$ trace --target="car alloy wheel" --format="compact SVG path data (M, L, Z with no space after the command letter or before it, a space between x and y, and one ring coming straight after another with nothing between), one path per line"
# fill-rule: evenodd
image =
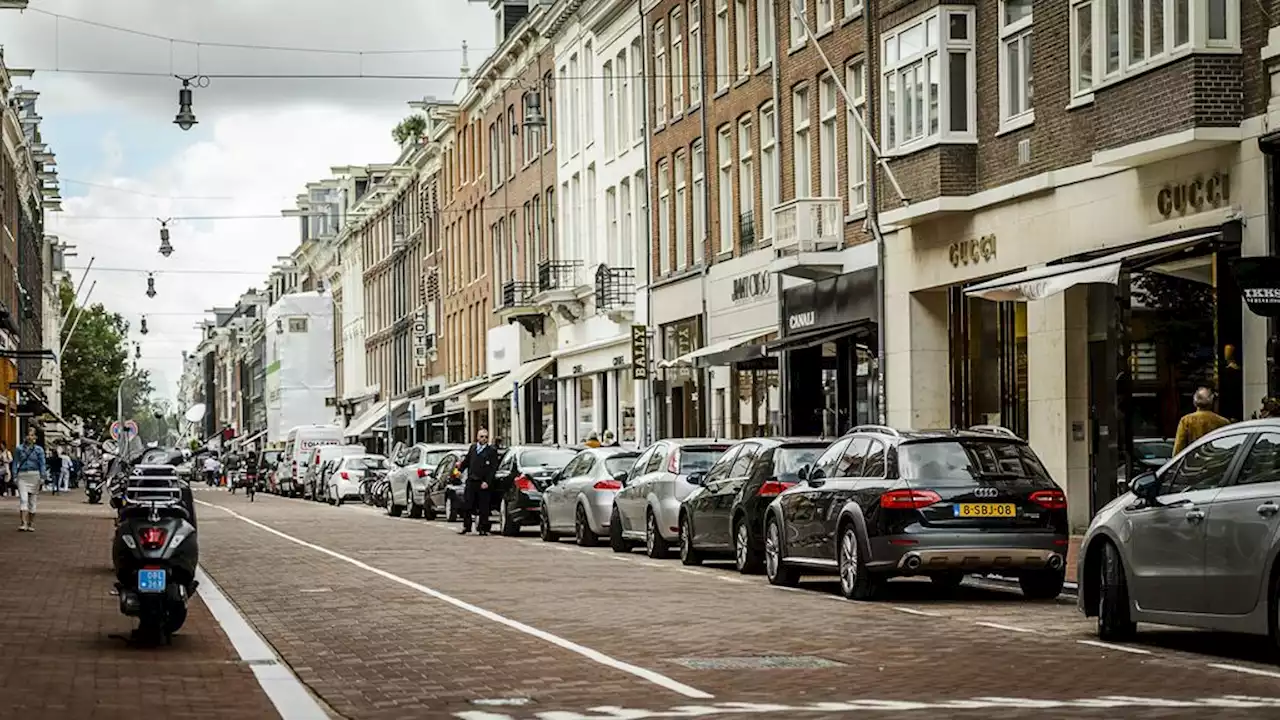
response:
M740 521L737 526L735 534L735 558L738 571L742 571L748 566L749 535L747 527L745 522Z
M659 524L655 513L651 511L647 513L646 522L646 549L648 557L655 559L666 559L669 555L669 547L661 535Z
M772 585L788 587L795 587L798 583L800 576L796 569L785 564L782 555L782 549L780 521L777 517L771 517L767 523L765 534L765 566L767 578Z
M680 557L682 564L689 566L701 565L701 559L693 545L691 523L686 515L682 514L679 519L678 523L678 527L680 547Z
M447 496L446 495L444 510L446 517L449 521L453 521L455 517L452 504L452 498Z
M840 541L839 571L842 589L847 597L852 596L859 579L859 560L857 542L853 527L849 526L845 528Z

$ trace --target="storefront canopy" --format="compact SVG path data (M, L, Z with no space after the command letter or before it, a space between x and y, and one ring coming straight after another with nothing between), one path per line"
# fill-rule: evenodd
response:
M1032 301L1046 298L1080 284L1118 284L1121 272L1126 264L1158 255L1170 255L1221 235L1220 230L1185 237L1160 241L1131 247L1092 259L1033 268L975 285L966 290L967 295L994 301Z
M467 391L468 397L465 399L467 403L482 403L487 402L491 398L490 393L502 393L503 389L508 391L509 387L507 378L509 373L503 372L491 376L484 381L488 384L481 384L478 391L474 388ZM497 398L491 399L500 399L503 395L499 394Z
M551 357L544 357L527 362L518 367L508 376L498 380L478 394L471 398L471 402L480 402L497 401L509 396L518 387L523 387L527 382L541 373L555 360Z
M480 378L453 385L424 399L428 405L444 401L458 396L489 381L487 378Z
M851 335L862 334L873 334L876 330L876 324L869 319L861 319L830 326L819 328L806 332L794 334L767 344L764 349L769 353L773 353L803 349L827 342L831 342Z
M361 437L375 431L374 425L378 424L377 432L385 432L385 421L390 402L390 414L394 417L403 411L408 405L409 399L394 400L376 403L351 421L344 432L344 437Z

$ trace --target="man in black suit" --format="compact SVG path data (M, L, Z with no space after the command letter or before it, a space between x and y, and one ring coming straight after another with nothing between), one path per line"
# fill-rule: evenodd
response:
M468 534L471 530L473 513L478 514L478 535L489 535L491 495L496 481L496 473L500 460L500 454L495 446L489 444L489 434L486 428L481 428L477 434L476 440L458 466L455 472L468 472L464 493L464 501L463 526L459 534Z

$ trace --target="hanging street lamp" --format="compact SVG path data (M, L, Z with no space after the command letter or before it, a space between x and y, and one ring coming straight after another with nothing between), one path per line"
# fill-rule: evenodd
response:
M193 97L192 84L200 88L207 87L210 79L204 76L197 75L188 77L176 76L182 83L182 87L179 92L179 109L174 121L184 132L191 129L198 121L192 109Z
M173 252L173 247L170 241L170 232L167 224L172 220L157 220L161 223L160 234L160 243L159 252L163 257L168 258Z
M139 330L142 335L148 334L148 330L147 319L145 315L141 317Z
M153 273L148 273L146 294L148 298L153 298L156 296L155 281Z

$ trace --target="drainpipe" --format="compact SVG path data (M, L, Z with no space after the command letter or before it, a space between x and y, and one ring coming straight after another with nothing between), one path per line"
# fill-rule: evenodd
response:
M772 70L773 92L775 151L777 155L776 170L774 180L775 194L780 194L782 165L781 152L782 125L781 120L782 86L781 81L779 52L780 47L775 25ZM788 435L792 433L791 413L789 409L790 395L790 381L788 352L779 353L779 416L782 421L781 433ZM775 279L775 298L778 314L778 330L781 337L785 318L783 311L784 283L783 276L780 272ZM764 212L772 212L774 208L762 208Z
M644 405L645 429L640 446L647 446L656 439L656 412L654 400L653 376L657 365L653 360L658 333L652 329L654 304L653 289L652 227L648 217L650 213L646 211L645 224L646 241L644 246L650 251L645 254L646 301L647 349L644 388ZM651 145L648 112L648 73L642 70L636 75L641 84L642 103L645 108L645 129L643 133L644 173L647 210L652 210L653 204L650 159ZM643 0L636 0L636 8L639 19L642 48L647 48L649 40L643 9Z
M867 218L866 225L871 231L877 246L877 291L876 300L877 322L877 352L876 363L877 385L877 407L878 421L882 424L888 424L887 410L885 292L885 271L886 243L879 223L878 198L878 168L873 164L867 178L868 186ZM878 44L873 25L878 19L869 4L864 4L864 35L865 57L864 64L867 87L866 93L867 99L865 117L869 133L875 133L879 96L873 89L880 87L870 79L878 76Z
M701 129L701 134L704 139L703 160L704 189L710 176L707 160L709 151L707 138L711 137L707 111L707 102L706 79L705 74L700 86L699 110ZM706 369L699 369L698 385L705 431L701 434L711 436L712 404L710 386L711 372ZM702 312L702 337L705 344L709 336L710 319L707 298L707 279L710 263L706 256L708 247L704 237L702 265L700 276ZM709 219L711 215L710 193L704 191L704 218ZM705 44L707 35L704 31L701 36ZM704 221L704 232L710 222Z

